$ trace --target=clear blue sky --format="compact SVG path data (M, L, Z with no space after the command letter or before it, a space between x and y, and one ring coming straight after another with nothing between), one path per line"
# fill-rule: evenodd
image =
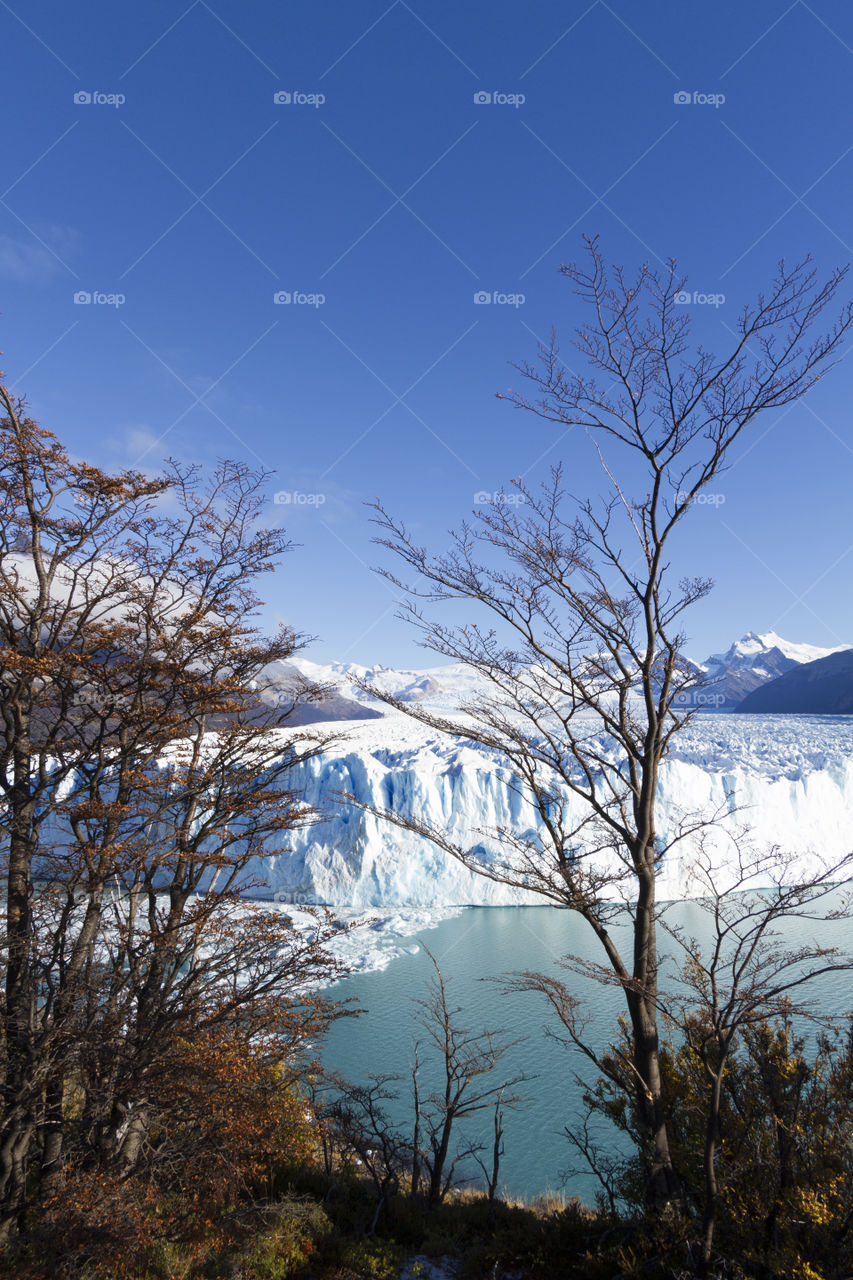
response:
M725 348L740 305L770 278L777 260L813 253L822 272L853 258L853 6L846 0L696 4L586 0L538 4L420 0L296 3L164 0L136 6L96 0L2 0L4 157L0 219L0 346L8 379L74 452L105 466L156 466L166 454L207 463L231 455L275 469L273 488L304 499L269 508L300 545L268 588L270 612L319 637L308 656L391 665L427 665L373 566L391 563L372 542L365 501L378 494L437 550L482 492L499 489L519 473L534 483L561 456L578 488L598 485L580 441L494 400L493 393L519 381L507 362L531 357L553 322L567 339L581 315L558 266L578 256L581 233L600 233L607 256L631 266L676 256L699 293L726 295L724 305L692 307L697 333L711 348ZM802 404L758 423L720 487L726 502L694 511L684 535L684 566L719 583L691 620L691 653L701 657L750 628L827 646L853 640L850 387L853 361L841 364ZM479 291L524 297L523 304L473 302ZM125 300L74 303L78 292Z

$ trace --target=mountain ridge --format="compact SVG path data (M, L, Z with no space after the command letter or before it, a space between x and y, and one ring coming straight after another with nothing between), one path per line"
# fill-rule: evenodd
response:
M786 640L772 630L764 633L748 632L732 644L727 651L709 656L700 666L707 678L707 684L703 692L711 707L720 710L734 710L755 690L800 666L845 650L851 646L843 645L828 649Z
M475 673L461 663L409 669L341 662L321 664L299 656L287 666L308 680L337 685L337 693L330 701L336 705L318 704L316 715L317 720L372 718L385 712L379 702L352 683L352 678L372 682L404 703L429 705L431 709L452 712L467 698L482 690ZM827 648L787 640L772 630L762 633L748 631L725 650L694 664L706 677L705 686L690 693L690 704L703 711L734 711L755 691L791 671L836 654L853 650L853 646L843 645Z
M853 649L833 652L812 662L799 665L750 692L736 709L743 714L853 715Z

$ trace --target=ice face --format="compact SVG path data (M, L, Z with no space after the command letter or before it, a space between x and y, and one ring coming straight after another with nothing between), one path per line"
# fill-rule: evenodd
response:
M391 809L442 829L455 843L487 853L493 846L487 833L497 827L534 835L541 829L538 815L514 787L510 769L482 749L440 735L399 713L389 713L380 720L341 725L349 737L343 748L305 763L293 777L294 787L325 816L319 824L287 835L285 848L263 869L272 891L281 902L322 902L372 908L433 908L463 904L506 905L542 900L478 876L429 842L336 798L346 792L379 809ZM659 788L660 836L671 840L681 817L687 813L722 814L711 838L719 860L729 857L730 833L748 825L754 846L778 846L807 858L811 851L835 858L853 847L853 717L730 716L698 717L681 734L662 770ZM668 853L661 868L660 895L669 899L695 895L696 887L689 877L696 850L686 841Z

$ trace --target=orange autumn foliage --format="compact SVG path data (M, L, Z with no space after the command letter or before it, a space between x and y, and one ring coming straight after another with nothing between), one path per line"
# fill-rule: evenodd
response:
M26 1280L65 1279L84 1272L95 1280L128 1280L146 1273L146 1260L166 1256L173 1247L195 1263L237 1247L246 1230L239 1206L273 1199L288 1166L311 1161L315 1144L314 1121L298 1083L297 1073L243 1037L228 1029L173 1043L152 1080L154 1117L139 1168L123 1180L108 1170L67 1166L55 1193L42 1205L35 1234L39 1263L28 1264L19 1254L14 1261L15 1274Z

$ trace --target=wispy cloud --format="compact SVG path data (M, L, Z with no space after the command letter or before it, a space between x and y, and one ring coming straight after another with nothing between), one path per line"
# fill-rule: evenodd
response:
M45 284L62 271L61 265L55 256L45 247L37 241L23 238L17 238L6 235L0 235L0 278L28 284Z

